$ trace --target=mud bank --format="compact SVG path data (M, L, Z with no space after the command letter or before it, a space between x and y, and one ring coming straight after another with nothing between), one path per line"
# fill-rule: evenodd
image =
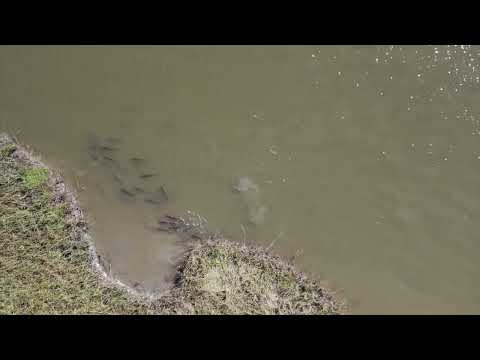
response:
M104 268L89 234L87 222L74 193L68 188L60 174L46 166L40 158L5 134L0 134L0 313L5 314L251 314L339 314L345 311L344 303L315 279L299 271L289 262L258 246L230 241L199 226L193 226L182 218L169 216L159 220L159 226L177 234L185 249L183 256L176 261L177 276L173 288L165 294L158 295L140 292L108 274Z

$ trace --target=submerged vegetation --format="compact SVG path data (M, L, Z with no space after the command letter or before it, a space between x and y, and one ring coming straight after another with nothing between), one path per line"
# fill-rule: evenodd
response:
M134 295L103 276L95 269L91 244L85 239L86 225L79 211L72 202L72 194L66 190L62 179L35 159L20 146L12 142L8 137L0 135L0 314L336 314L342 311L342 304L315 280L296 270L293 265L259 247L237 243L211 236L199 236L195 233L184 239L186 248L185 256L177 264L178 275L172 290L162 297L155 299Z

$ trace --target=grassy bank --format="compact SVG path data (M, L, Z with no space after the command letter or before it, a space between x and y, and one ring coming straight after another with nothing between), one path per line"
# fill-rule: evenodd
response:
M340 313L341 305L318 282L297 271L292 265L258 247L213 238L187 239L185 256L177 263L178 276L174 286L169 294L154 300L134 295L100 273L95 267L95 256L87 236L88 230L81 211L60 177L44 166L20 146L5 136L0 135L0 314L325 314Z

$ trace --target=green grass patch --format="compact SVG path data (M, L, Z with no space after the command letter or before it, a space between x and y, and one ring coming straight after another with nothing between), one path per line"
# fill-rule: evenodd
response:
M22 173L23 179L24 184L27 189L34 189L46 184L48 177L48 170L43 168L25 168Z

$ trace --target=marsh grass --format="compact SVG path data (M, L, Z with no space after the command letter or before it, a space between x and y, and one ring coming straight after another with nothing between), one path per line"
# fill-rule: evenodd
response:
M133 297L126 291L101 279L93 269L91 256L88 251L88 245L79 238L78 224L72 221L69 204L55 192L55 182L58 177L49 170L24 157L25 150L19 153L16 144L0 135L0 314L335 314L341 312L342 304L314 280L297 271L291 264L258 247L212 238L187 242L185 256L177 264L178 275L174 286L168 294L154 301Z
M302 273L296 270L293 265L257 246L241 244L223 239L209 239L194 246L189 252L185 262L178 267L180 272L177 286L169 296L170 303L166 297L164 302L179 313L194 314L251 314L255 315L306 314L337 314L342 312L343 306L339 300L335 299L331 292L320 286L316 280L308 278Z

